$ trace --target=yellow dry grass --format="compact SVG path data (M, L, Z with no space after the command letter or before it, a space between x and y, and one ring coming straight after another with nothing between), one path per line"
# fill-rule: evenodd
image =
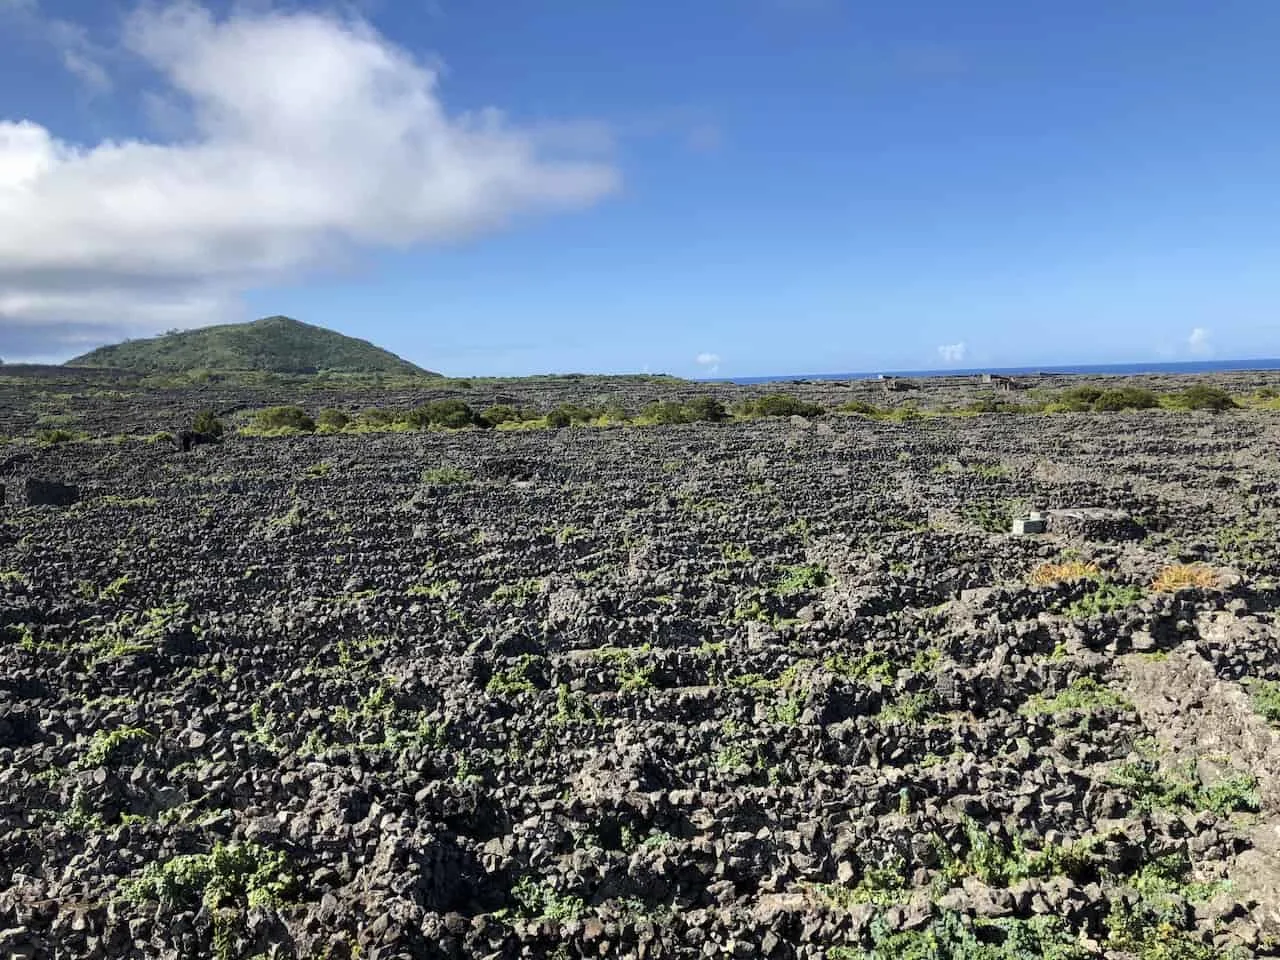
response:
M1065 582L1097 577L1101 572L1096 564L1077 561L1068 561L1060 563L1044 563L1036 567L1029 575L1029 582L1036 586L1045 586Z
M1173 564L1162 569L1152 582L1152 589L1158 592L1172 593L1182 589L1194 587L1212 589L1219 585L1219 576L1210 568L1202 564Z

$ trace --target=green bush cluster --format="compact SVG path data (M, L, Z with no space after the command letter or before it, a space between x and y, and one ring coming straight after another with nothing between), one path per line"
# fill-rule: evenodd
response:
M1243 954L1236 948L1223 949L1203 942L1195 932L1184 929L1188 918L1188 901L1207 901L1221 886L1193 881L1191 863L1185 854L1174 853L1148 861L1129 881L1138 895L1136 899L1114 898L1105 921L1108 947L1143 960L1243 960Z
M856 415L874 417L882 416L885 412L873 404L865 401L857 400L851 400L841 405L838 409L841 412Z
M1255 712L1269 723L1280 727L1280 682L1261 679L1249 679L1246 684Z
M472 475L468 470L446 465L429 469L423 472L421 476L422 482L426 484L443 485L451 485L465 483L472 479Z
M282 405L257 411L246 433L269 436L276 435L288 435L314 432L317 423L299 405Z
M1137 387L1126 387L1105 390L1096 386L1082 385L1065 391L1046 407L1047 412L1111 412L1152 409L1160 405L1159 399L1152 391Z
M1063 607L1061 612L1066 616L1073 619L1086 619L1120 611L1140 603L1143 598L1143 591L1136 586L1119 584L1104 580L1092 588L1078 600Z
M870 933L874 947L869 951L846 947L827 950L828 960L1083 960L1090 955L1078 942L1064 921L1054 916L1038 916L1027 919L1011 918L979 921L969 926L957 912L942 911L924 928L903 931L878 916L872 921Z
M81 767L88 768L104 766L125 752L130 746L152 739L150 734L146 730L135 727L124 727L108 731L98 730L92 737L81 763Z
M831 578L825 567L817 564L799 564L780 568L774 588L778 595L784 597L820 589L830 584Z
M1207 410L1218 412L1239 407L1231 396L1221 389L1204 384L1197 384L1171 396L1168 402L1171 407L1182 410Z
M353 417L343 411L327 408L312 419L301 406L291 405L274 407L258 411L245 432L260 435L289 435L303 433L373 432L438 428L458 429L463 427L492 425L462 400L447 399L426 403L408 411L397 411L380 408L370 408Z
M206 409L199 412L192 421L191 429L198 433L216 437L224 436L225 427L221 420L217 417L214 411Z
M415 428L422 429L433 427L440 427L450 429L460 429L465 427L481 425L481 419L470 405L459 399L444 399L430 402L415 408L406 417L408 423Z
M729 412L722 401L709 394L683 401L669 400L651 402L634 414L616 402L590 405L563 403L544 411L516 406L510 402L496 403L481 411L458 398L434 400L404 412L374 407L354 415L332 408L321 410L314 419L297 404L273 407L258 411L243 432L267 437L302 433L377 432L435 429L490 428L509 430L566 428L571 426L648 425L679 424L773 417L819 417L828 412L821 406L780 391L740 401ZM1222 411L1239 406L1220 388L1199 384L1175 394L1159 395L1145 388L1128 386L1106 389L1091 385L1074 386L1052 398L1015 402L988 391L965 405L938 410L933 413L963 416L997 413L1109 412L1160 408ZM888 409L863 400L850 400L837 408L842 413L901 422L918 419L925 414L910 404ZM192 425L195 430L220 436L224 427L211 411L203 411ZM59 443L78 438L67 430L51 429L37 435L42 443Z
M1180 769L1164 770L1153 759L1140 759L1117 766L1108 777L1110 783L1126 791L1140 810L1164 809L1169 810L1209 810L1222 815L1237 812L1256 812L1259 808L1258 780L1250 773L1236 773L1209 784L1204 783L1194 765L1184 764Z
M764 396L744 401L735 406L735 414L744 419L767 417L787 417L791 416L816 417L823 415L826 411L819 405L806 402L788 394L772 393Z
M520 422L527 419L532 419L536 416L508 404L493 404L480 414L482 420L490 427L496 427L504 423Z
M670 401L656 402L648 405L640 413L638 421L643 423L660 424L680 424L698 422L720 422L728 419L728 412L721 402L712 396L704 395L685 403Z
M1057 714L1069 711L1092 711L1111 708L1122 709L1129 707L1129 702L1091 677L1084 676L1076 679L1065 689L1053 696L1037 694L1029 698L1019 712L1025 715Z
M136 902L156 902L172 906L195 907L202 904L213 910L224 906L257 907L275 904L294 887L295 879L288 873L285 854L254 844L226 845L218 843L209 854L179 855L164 863L151 863L136 876L124 882L121 891L125 899Z
M1022 836L1016 833L1007 836L1004 830L993 832L971 818L965 818L965 851L963 855L955 854L936 836L932 842L941 863L941 872L936 884L949 888L960 884L965 877L975 876L988 886L1003 887L1029 878L1045 878L1060 875L1079 880L1095 870L1095 851L1101 839L1082 840L1073 844L1047 844L1037 852L1029 851Z
M525 876L512 887L511 894L518 907L519 914L529 918L566 922L579 918L585 910L584 901L579 897L570 894L558 892L547 880L540 880Z
M77 434L68 430L59 428L39 430L36 436L37 442L43 445L50 445L71 442L79 439Z
M1275 411L1280 411L1280 391L1273 387L1265 386L1257 389L1245 399L1248 405L1261 409Z
M323 433L336 433L345 430L351 422L351 417L344 412L336 409L328 408L320 411L316 418L317 431Z
M547 426L559 429L565 428L575 424L586 425L603 415L603 411L585 407L577 404L566 403L559 405L548 412L545 418Z

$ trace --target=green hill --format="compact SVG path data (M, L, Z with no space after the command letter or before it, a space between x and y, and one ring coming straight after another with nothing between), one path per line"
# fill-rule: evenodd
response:
M426 371L373 344L283 316L275 316L248 323L211 326L101 347L66 362L71 367L106 367L142 373L181 372L196 370L227 371L263 371L277 373L377 373L407 375L431 375Z

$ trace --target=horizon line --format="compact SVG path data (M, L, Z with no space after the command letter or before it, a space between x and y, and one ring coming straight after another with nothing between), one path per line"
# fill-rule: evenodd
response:
M1171 368L1193 368L1187 372L1210 372L1215 369L1224 372L1267 372L1280 370L1280 357L1252 357L1235 359L1121 361L1101 363L1026 364L1014 366L990 367L893 369L797 374L746 374L730 376L694 377L696 382L714 383L721 382L804 380L861 380L885 377L918 377L922 378L969 377L987 374L1032 376L1039 374L1069 375L1114 372L1118 373L1171 372Z

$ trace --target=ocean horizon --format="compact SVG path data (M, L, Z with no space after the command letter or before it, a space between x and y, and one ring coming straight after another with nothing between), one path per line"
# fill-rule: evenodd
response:
M726 382L743 385L804 380L869 380L884 377L969 377L990 374L1006 376L1032 376L1040 374L1063 375L1109 375L1126 376L1163 373L1180 374L1280 370L1280 358L1256 358L1240 360L1215 360L1102 364L1085 364L947 369L889 370L839 373L793 374L744 377L719 377L701 378L701 382Z

